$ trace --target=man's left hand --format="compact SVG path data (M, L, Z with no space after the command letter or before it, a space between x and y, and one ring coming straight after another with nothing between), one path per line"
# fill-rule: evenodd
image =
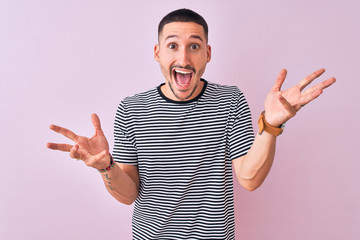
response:
M324 81L323 82L311 87L307 90L303 91L305 87L309 85L312 81L322 75L325 71L325 69L320 69L306 77L294 86L286 90L281 91L281 87L286 77L287 73L287 69L282 69L277 77L276 83L270 91L265 100L264 107L265 105L265 118L268 123L273 126L277 127L284 123L291 118L295 116L297 112L304 106L322 94L323 90L333 84L336 80L335 78L331 78Z

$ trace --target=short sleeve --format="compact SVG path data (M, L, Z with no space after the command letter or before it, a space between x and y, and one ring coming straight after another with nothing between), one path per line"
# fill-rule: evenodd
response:
M230 160L246 155L248 151L251 147L253 143L254 139L254 134L252 125L252 121L250 109L244 95L240 90L236 88L236 90L233 94L231 115L230 118L230 127L228 135L229 143L229 152Z
M119 105L115 116L114 129L114 144L113 157L114 161L121 163L132 165L138 165L136 143L134 136L134 133L132 132L130 127L131 121L131 117L125 104L123 100Z

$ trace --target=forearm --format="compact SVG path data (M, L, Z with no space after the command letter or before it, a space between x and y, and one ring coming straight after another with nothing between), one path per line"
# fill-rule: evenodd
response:
M128 205L132 204L135 200L138 194L138 184L130 175L120 168L118 164L114 164L116 165L110 170L101 174L106 187L109 192L114 198L123 203Z
M271 168L274 158L275 153L276 137L267 133L268 132L263 132L262 135L257 134L257 135L252 146L248 152L247 155L239 159L240 160L235 159L236 163L234 161L234 169L239 182L243 187L250 191L254 190L260 186L263 182L268 174Z

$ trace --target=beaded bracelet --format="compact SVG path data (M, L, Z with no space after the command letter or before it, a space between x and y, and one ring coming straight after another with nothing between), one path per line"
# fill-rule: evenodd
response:
M115 165L115 162L114 162L111 154L109 154L110 156L110 163L108 167L104 169L100 169L99 171L99 169L97 170L101 173L107 172L112 169Z

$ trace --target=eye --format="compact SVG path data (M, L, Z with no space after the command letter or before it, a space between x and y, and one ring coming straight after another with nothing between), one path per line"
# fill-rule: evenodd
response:
M199 45L197 44L191 44L190 48L193 50L195 50L199 48Z
M176 44L172 44L174 43L170 44L167 46L171 49L176 49Z

